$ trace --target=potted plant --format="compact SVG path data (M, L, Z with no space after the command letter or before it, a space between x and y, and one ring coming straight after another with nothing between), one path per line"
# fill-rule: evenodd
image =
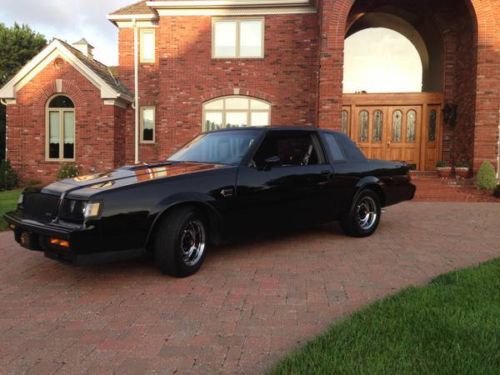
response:
M444 178L448 178L451 174L452 169L450 163L446 161L442 160L441 160L436 163L436 170L439 177Z
M470 168L470 164L466 161L460 161L455 164L455 172L457 177L461 178L465 178L469 177Z

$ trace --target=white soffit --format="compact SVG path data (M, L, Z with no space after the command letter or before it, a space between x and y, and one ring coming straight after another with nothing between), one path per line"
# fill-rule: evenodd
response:
M317 13L316 9L309 0L177 0L173 1L148 1L147 5L157 10L159 16L196 16L200 15L207 16L214 16L225 15L229 16L236 15L261 15L284 14L298 14Z

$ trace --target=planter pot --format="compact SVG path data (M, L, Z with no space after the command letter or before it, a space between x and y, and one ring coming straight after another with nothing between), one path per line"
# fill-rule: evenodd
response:
M450 167L438 167L436 169L438 176L442 178L446 178L450 177L452 168Z
M461 178L467 178L469 175L469 168L467 167L456 167L455 170L456 175Z

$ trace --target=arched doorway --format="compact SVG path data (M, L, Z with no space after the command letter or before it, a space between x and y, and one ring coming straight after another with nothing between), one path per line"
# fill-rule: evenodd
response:
M358 1L351 7L345 26L344 65L349 70L349 42L363 33L367 34L383 28L404 37L413 47L419 57L421 64L421 89L408 90L402 89L386 90L367 85L368 89L354 89L345 81L349 76L344 69L344 87L341 126L358 144L369 157L392 160L404 160L419 170L433 170L439 159L471 161L473 153L473 140L475 101L475 77L469 74L474 71L475 57L474 22L466 0L460 2L448 0L433 1L429 0L414 1L404 0ZM388 67L393 75L399 70ZM380 44L384 40L379 38L374 43ZM373 43L364 49L373 50ZM359 76L370 77L366 71ZM444 108L447 116L442 116Z

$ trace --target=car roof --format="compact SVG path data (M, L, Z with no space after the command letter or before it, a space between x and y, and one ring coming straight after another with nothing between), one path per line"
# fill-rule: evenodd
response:
M257 126L243 127L225 128L206 132L209 133L221 132L230 131L262 131L269 130L288 131L292 130L297 131L320 131L324 132L325 131L335 133L335 131L328 129L319 128L311 126L299 125L273 125L269 126Z

